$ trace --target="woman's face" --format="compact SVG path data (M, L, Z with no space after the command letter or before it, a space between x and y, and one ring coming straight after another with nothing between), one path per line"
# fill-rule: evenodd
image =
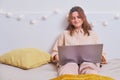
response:
M83 20L80 16L76 10L75 13L74 11L71 15L71 17L70 21L73 26L77 29L77 28L81 28L83 23Z

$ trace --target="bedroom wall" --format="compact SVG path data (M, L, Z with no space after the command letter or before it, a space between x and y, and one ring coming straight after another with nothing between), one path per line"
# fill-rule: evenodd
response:
M97 33L100 39L100 41L104 43L104 50L108 59L113 58L120 58L120 47L119 43L120 39L120 13L120 4L119 6L120 1L118 0L70 0L50 0L52 1L44 0L0 0L0 54L2 54L13 49L19 48L23 48L28 47L37 48L50 52L52 46L58 35L66 28L67 24L66 17L69 10L72 6L80 6L84 9L86 14L89 21L93 26L93 31L94 29Z

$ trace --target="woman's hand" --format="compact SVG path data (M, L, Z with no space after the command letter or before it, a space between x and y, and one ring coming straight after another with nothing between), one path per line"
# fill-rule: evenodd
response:
M107 64L107 62L104 55L102 55L101 58L101 64Z
M57 53L55 56L51 57L51 61L54 62L59 62L59 57Z

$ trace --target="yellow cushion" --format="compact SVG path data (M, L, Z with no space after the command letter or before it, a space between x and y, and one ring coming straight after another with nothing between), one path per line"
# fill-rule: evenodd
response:
M28 69L37 67L47 63L50 62L50 54L41 50L34 48L19 48L21 49L16 49L8 52L0 56L0 62L6 64L7 64L18 67L24 69Z
M62 75L52 79L50 80L115 80L109 77L100 75L92 74L84 74L76 75L68 74L64 74L66 75Z

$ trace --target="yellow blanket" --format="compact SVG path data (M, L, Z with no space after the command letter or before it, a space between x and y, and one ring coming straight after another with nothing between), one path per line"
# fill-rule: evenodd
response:
M109 77L95 74L84 74L76 75L68 74L64 74L66 75L62 75L52 79L50 80L115 80Z

